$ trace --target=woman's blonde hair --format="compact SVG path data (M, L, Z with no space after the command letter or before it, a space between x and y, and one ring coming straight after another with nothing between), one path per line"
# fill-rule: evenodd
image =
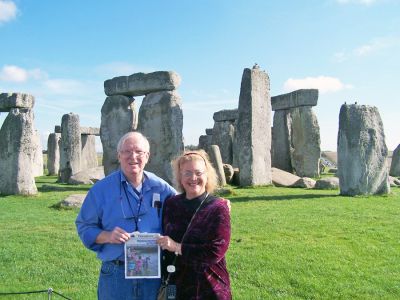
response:
M204 161L205 165L205 171L207 178L205 189L209 194L213 193L219 184L218 179L216 172L214 168L210 162L207 153L203 150L196 150L194 151L186 151L181 155L176 158L172 161L172 165L174 176L174 184L176 189L181 192L184 192L183 184L182 186L181 181L182 177L181 172L181 168L184 163L191 161Z

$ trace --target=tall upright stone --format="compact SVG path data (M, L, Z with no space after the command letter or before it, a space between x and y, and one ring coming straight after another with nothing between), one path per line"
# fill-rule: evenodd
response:
M136 130L138 119L135 105L134 98L121 95L107 97L101 109L101 119L100 136L103 148L103 163L105 176L119 168L119 165L117 151L117 145L119 140L125 133Z
M262 71L255 65L252 69L244 68L241 85L238 110L237 135L239 165L240 173L240 186L268 185L272 183L271 164L271 109L269 77L266 72Z
M34 123L34 115L32 109L28 108L11 108L1 127L0 132L0 194L5 195L15 194L28 195L32 195L37 193L37 189L35 184L33 168L33 154L35 150L33 140L35 134ZM0 104L1 102L1 94L0 96Z
M63 115L61 125L61 138L60 161L60 167L59 182L68 183L71 176L81 171L81 141L80 126L79 115L71 113Z
M233 145L235 128L234 125L238 117L238 109L233 109L231 110L222 110L214 113L213 117L214 121L213 133L212 135L211 144L218 145L219 147L223 163L232 164L233 160Z
M390 187L388 179L388 169L386 165L386 161L388 156L388 150L386 145L383 124L378 109L372 106L352 104L351 105L343 104L340 110L339 121L338 144L338 173L340 184L340 194L353 196L356 195L381 194L385 194L390 192Z
M47 146L47 163L48 175L58 175L60 164L60 151L61 137L61 133L50 133L48 137Z
M272 157L272 166L279 169L292 173L293 169L291 158L291 119L290 115L287 110L277 110L274 114L273 120L272 137L272 149L271 153Z
M43 158L43 154L41 142L41 138L40 134L36 129L35 131L35 135L33 136L34 150L32 160L33 158L33 169L34 177L41 176L43 176L44 172Z
M210 160L217 174L220 186L222 186L226 185L226 179L223 164L222 158L219 147L218 145L210 145L209 150L209 154Z
M391 176L398 177L400 176L400 143L393 152L391 164L389 173Z
M149 139L151 152L150 159L146 167L146 169L156 174L170 183L173 179L172 168L170 162L178 155L182 152L184 148L182 132L183 126L183 115L181 105L181 99L177 91L164 91L148 94L143 100L139 112L138 131L145 135Z
M98 162L96 150L96 136L91 134L81 134L81 143L82 147L81 158L81 170L85 170L97 167L98 166Z

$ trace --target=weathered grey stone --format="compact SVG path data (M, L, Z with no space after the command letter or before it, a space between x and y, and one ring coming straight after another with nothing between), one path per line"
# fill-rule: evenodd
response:
M81 127L80 129L81 135L89 135L100 136L100 128L90 127Z
M4 121L0 131L0 194L6 195L13 194L31 195L37 193L37 189L35 184L33 170L33 162L34 144L32 140L35 134L34 123L34 115L31 109L12 108Z
M212 143L212 135L202 135L199 137L199 141L198 148L201 149L205 150L207 153L209 147Z
M339 187L339 178L335 177L325 177L327 178L323 178L316 181L314 189L326 189L328 190L331 189L338 189Z
M317 105L318 97L318 89L300 89L286 94L275 96L271 98L272 110L274 111L291 108L305 106L313 106Z
M56 133L60 133L61 135L61 126L60 125L56 125L54 131Z
M226 181L229 185L231 183L234 175L234 170L232 166L228 164L223 164L223 167Z
M22 108L29 109L33 108L35 102L35 98L31 95L22 93L1 93L0 96L0 112L7 112L11 110L13 108Z
M43 176L44 172L43 155L42 147L41 142L41 138L40 133L36 130L35 129L35 133L32 138L33 148L33 153L32 157L33 161L33 171L34 177L41 176Z
M400 180L395 177L389 176L388 176L390 187L395 187L400 186Z
M61 136L60 159L60 167L58 181L64 183L68 183L70 177L80 171L81 171L81 143L80 126L79 115L71 113L63 115L61 125Z
M213 129L211 128L207 128L206 130L205 128L206 135L212 135L213 133Z
M218 146L219 145L210 145L209 150L209 154L211 163L216 171L219 180L220 186L222 186L226 185L226 181L225 176L220 150Z
M293 170L290 153L291 131L291 120L289 110L279 110L274 113L273 125L272 130L272 148L271 152L272 160L272 166L279 169L292 173Z
M97 157L95 142L95 135L81 135L81 143L82 147L81 156L81 170L84 170L94 168L98 166L98 162Z
M299 176L294 175L291 173L275 168L271 168L272 174L272 181L275 186L283 187L287 187L291 186L297 182L300 178Z
M343 104L340 110L339 121L338 144L338 174L340 182L340 194L354 196L354 195L383 194L390 192L390 187L388 181L388 170L386 165L386 161L388 154L382 121L377 108L371 106L351 104L351 105Z
M129 76L122 76L107 80L104 83L104 91L107 96L121 95L132 96L139 96L161 91L171 91L177 89L180 84L181 80L180 76L176 73L172 71L156 71L158 72L146 73L136 73Z
M391 163L390 170L389 174L392 176L400 176L400 143L393 152L392 159Z
M134 98L123 96L112 96L106 98L101 110L101 121L100 134L103 150L103 165L105 174L107 175L119 168L117 149L117 145L119 140L125 133L136 130L138 121L137 112L135 107Z
M213 116L213 120L216 122L228 121L232 121L232 122L238 119L238 109L232 109L230 110L222 110L214 113Z
M315 187L316 183L316 181L314 179L306 177L302 177L291 186L291 187L306 188L310 189Z
M65 199L59 203L60 207L67 208L80 208L86 196L86 194L73 194L71 195L70 195Z
M163 91L165 92L149 93L143 100L139 112L138 131L145 135L149 139L151 152L150 159L146 167L146 169L156 174L172 184L173 178L172 168L170 162L178 155L183 152L184 147L182 134L183 124L183 115L181 105L181 99L177 91Z
M304 106L290 109L291 127L291 133L290 152L291 162L294 172L301 177L319 177L319 162L321 153L320 144L320 131L317 118L311 107Z
M98 181L104 178L105 177L104 170L102 166L92 168L83 170L71 176L68 183L76 185L81 184L93 184Z
M211 144L218 145L221 155L223 163L232 164L233 158L233 148L232 150L234 135L235 130L232 121L221 121L219 122L214 122L213 133L211 140Z
M269 90L269 76L264 72L257 68L250 69L246 68L243 73L239 101L236 139L239 162L239 167L240 185L245 186L264 185L271 184L272 180L271 171L271 106Z
M47 163L48 175L58 175L60 164L60 153L61 137L61 133L50 133L48 138L47 147Z

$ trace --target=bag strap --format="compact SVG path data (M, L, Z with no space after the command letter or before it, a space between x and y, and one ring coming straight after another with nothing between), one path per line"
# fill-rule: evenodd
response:
M184 239L185 238L189 228L197 213L200 209L205 201L206 201L209 196L208 192L205 197L200 204L194 213L184 233L182 237L181 242L182 243ZM167 286L170 279L172 273L168 273L168 275L165 281L165 283ZM173 260L172 264L174 267L178 256L178 254L175 254L174 260Z

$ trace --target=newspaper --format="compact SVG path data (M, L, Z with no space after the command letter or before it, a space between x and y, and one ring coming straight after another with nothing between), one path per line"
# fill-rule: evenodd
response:
M129 279L150 278L161 278L160 246L155 242L160 235L157 233L137 233L131 234L131 238L125 243L125 278Z

